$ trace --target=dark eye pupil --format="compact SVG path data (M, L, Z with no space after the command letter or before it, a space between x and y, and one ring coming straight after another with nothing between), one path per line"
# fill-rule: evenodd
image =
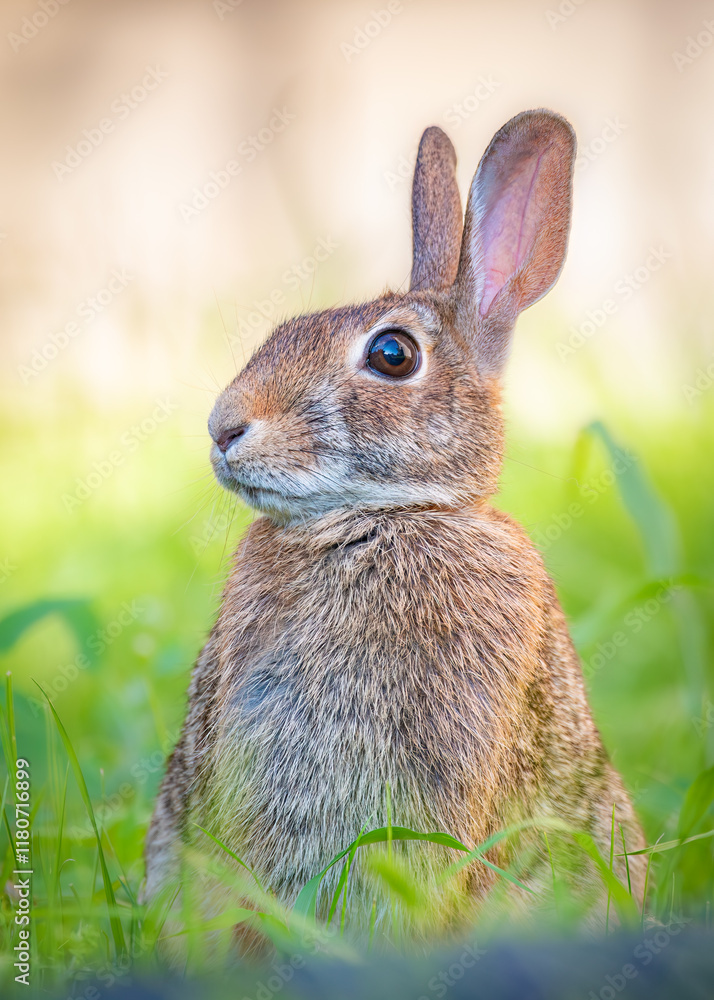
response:
M367 362L370 368L375 371L393 378L402 378L414 372L419 362L419 351L417 345L411 336L401 331L391 330L378 335L370 346L367 357Z

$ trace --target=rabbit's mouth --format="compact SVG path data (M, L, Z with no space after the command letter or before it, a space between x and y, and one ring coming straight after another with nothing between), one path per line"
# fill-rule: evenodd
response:
M305 495L280 487L250 478L245 474L239 475L223 456L220 461L214 461L214 472L218 481L226 490L237 494L251 507L265 513L283 518L302 508L307 499Z
M220 484L226 489L239 494L252 506L259 506L255 501L259 500L262 496L271 497L276 499L282 497L293 500L300 500L298 496L287 496L284 491L273 486L268 486L262 483L256 483L240 477L232 470L228 462L224 460L214 464L214 472Z
M275 460L268 462L262 457L240 455L230 458L215 445L210 456L216 480L228 491L237 494L251 507L281 522L300 520L321 515L338 507L350 506L345 487L345 470L338 460L331 462L329 472L319 463L303 462L280 469Z

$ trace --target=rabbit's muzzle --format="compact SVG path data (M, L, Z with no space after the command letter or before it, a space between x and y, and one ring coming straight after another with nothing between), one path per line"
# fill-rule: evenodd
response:
M216 478L224 488L239 495L247 504L281 522L324 512L344 503L343 486L344 470L338 454L321 442L315 428L300 413L262 412L243 395L229 389L218 400L209 420L209 432L212 438L211 460Z

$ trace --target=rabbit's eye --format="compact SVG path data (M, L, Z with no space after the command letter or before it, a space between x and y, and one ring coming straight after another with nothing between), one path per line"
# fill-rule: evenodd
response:
M374 339L369 348L367 356L367 364L374 372L394 378L402 378L414 373L419 363L419 350L414 340L407 334L399 330L389 330L381 333Z

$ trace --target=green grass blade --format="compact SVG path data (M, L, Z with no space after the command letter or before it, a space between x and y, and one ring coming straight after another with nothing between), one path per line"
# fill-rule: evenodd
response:
M13 692L12 685L12 675L9 670L6 674L6 705L8 733L12 758L12 772L14 775L14 769L17 758L17 745L15 721Z
M206 932L229 929L250 919L257 919L258 915L257 911L250 909L239 907L230 907L221 913L213 917L201 920L201 928L202 932ZM165 939L183 936L191 933L188 927L170 934L164 935Z
M652 855L672 850L685 845L699 840L706 839L714 836L714 829L682 839L678 839L659 843L646 848L628 852L629 856L642 855Z
M249 866L234 852L218 838L207 830L198 824L193 824L235 861L249 873L256 883L261 893L265 892L258 878Z
M507 872L492 865L481 855L499 842L515 833L528 829L552 829L568 834L591 859L595 864L605 885L611 893L619 912L628 920L632 910L632 899L602 858L591 836L576 830L554 817L540 817L521 821L494 834L475 848L466 856L453 864L442 877L443 880L455 874L470 862L472 858L477 858L520 888L532 893L533 891Z
M615 803L613 803L611 827L610 852L609 855L609 870L611 874L613 870L614 845L615 831ZM605 932L607 936L609 929L609 920L611 900L611 890L608 885Z
M369 858L369 869L380 877L394 895L399 897L408 908L414 910L423 905L423 896L403 867L397 864L395 859L383 854Z
M295 949L296 943L295 937L286 923L271 913L253 911L257 919L261 932L268 938L278 951L289 953ZM345 957L347 953L345 952L339 957ZM331 949L335 948L333 943Z
M619 492L625 507L637 528L641 538L650 574L658 577L674 575L681 570L681 544L677 523L670 509L658 494L641 464L617 444L604 424L597 421L590 425L589 430L603 442L611 456Z
M49 697L38 683L39 688L48 704L67 754L96 839L99 863L101 868L105 898L110 911L110 926L117 956L123 956L126 952L126 946L121 922L116 913L116 901L112 883L107 867L100 835L91 800L81 767L69 737Z
M80 647L84 650L90 661L94 658L91 649L85 648L87 637L96 632L99 624L89 601L85 599L41 599L22 606L0 619L0 653L7 652L32 627L47 616L55 614L59 615L74 634Z
M483 855L490 845L471 849L450 835L442 832L421 833L398 825L376 829L364 834L333 858L324 869L305 884L300 891L293 908L293 912L304 917L316 918L316 907L320 883L329 870L355 847L358 842L360 846L393 841L416 841L433 843L466 853L467 857L458 862L460 868L476 860L524 890L532 893L532 890L509 873L487 860ZM454 873L451 865L448 877ZM501 838L497 837L494 843Z
M580 488L587 478L588 467L593 448L594 437L590 427L584 427L578 432L570 458L570 468L566 483L567 494L570 501L577 501L581 498Z
M164 886L144 909L141 927L142 954L151 954L155 949L162 930L172 910L180 890L180 884Z
M462 866L476 860L525 891L532 892L526 885L510 874L484 857L485 853L492 844L483 845L470 849L451 835L439 832L421 833L402 827L380 828L367 834L362 839L362 845L384 842L389 839L410 841L411 840L433 843L463 852L467 852L467 857L457 862Z
M17 758L13 758L12 746L10 738L6 712L4 708L0 704L0 741L2 744L3 755L6 764L7 774L14 776L16 759Z
M2 815L3 825L4 825L14 859L16 868L19 868L19 865L15 848L15 843L12 832L5 809L3 807Z
M68 762L65 772L62 794L60 801L60 810L57 825L57 838L55 864L53 874L53 885L52 898L59 889L59 875L61 867L61 853L64 834L64 826L66 802L66 796L68 783L69 767Z
M714 801L714 766L699 774L688 790L681 808L678 822L677 833L680 838L687 838L696 826L702 820Z
M368 943L367 951L370 952L372 947L376 928L376 921L377 901L376 897L373 898L369 924Z
M614 903L623 923L633 923L638 915L634 902L631 896L615 875L601 855L592 837L588 834L577 831L572 834L574 840L594 863L604 884L608 890L608 896Z
M6 776L5 781L3 787L2 795L0 798L0 812L4 813L9 790L10 788L10 775L9 772Z
M340 924L341 933L344 934L346 916L346 912L348 889L348 881L351 868L356 853L362 841L362 837L366 831L366 826L363 827L354 843L345 863L345 886Z
M708 659L707 647L708 639L706 620L695 594L687 590L677 590L672 597L671 611L676 620L682 660L688 683L686 692L689 714L695 717L699 714L707 693Z
M461 851L469 851L467 846L449 834L438 832L423 833L399 826L392 826L374 829L362 835L360 841L361 845L373 844L387 842L389 838L394 841L417 841L433 843Z
M326 922L328 926L329 926L334 916L340 896L346 885L347 877L348 874L349 856L343 866L333 898L330 905Z
M387 845L388 857L391 862L392 859L392 843L393 839L392 834L391 803L391 788L389 782L387 782L386 787L387 822Z
M293 908L293 913L297 916L309 919L316 920L317 901L320 883L331 867L349 853L349 847L337 856L319 873L308 881L300 890Z
M134 912L138 906L136 895L131 888L129 879L122 864L118 853L115 849L108 831L103 827L102 834L108 846L115 863L120 873L118 883L123 887Z
M673 604L679 596L684 596L681 592L683 588L710 590L714 590L714 581L689 573L683 573L660 578L649 579L644 585L639 585L624 597L619 596L615 599L582 615L573 624L571 630L576 646L581 649L595 643L616 626L632 608L645 603L650 599L662 599L665 593L671 594Z
M652 860L652 854L648 858L644 884L641 917L641 929L644 930L644 926L646 910L646 905L648 892L650 871Z
M558 885L554 861L547 834L547 831L543 830L543 835L549 860L551 871L553 887L553 895L556 914L558 914L559 905L558 894Z
M472 849L467 849L468 853L462 858L452 864L442 876L440 880L445 881L455 875L475 859L482 859L482 855L498 843L514 834L529 829L551 829L572 835L573 829L562 821L548 817L524 820L513 824L497 832ZM464 849L462 844L459 849Z
M343 936L345 932L347 911L348 889L349 884L348 882L354 855L350 854L345 863L345 882L340 919L340 932Z
M625 860L628 887L628 891L632 896L631 878L629 864L629 859L627 850L624 829L620 823L620 830Z

